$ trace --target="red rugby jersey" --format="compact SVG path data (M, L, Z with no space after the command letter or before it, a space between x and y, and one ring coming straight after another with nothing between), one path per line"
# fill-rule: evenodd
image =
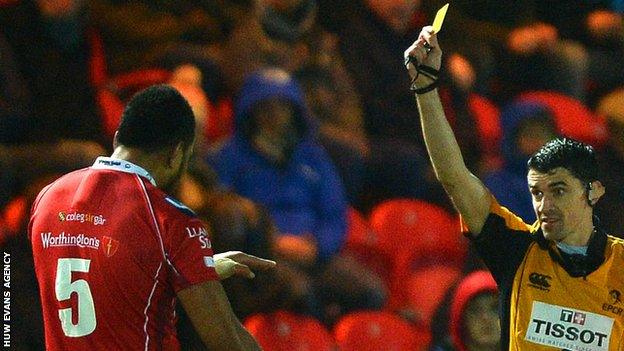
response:
M214 267L213 254L206 229L190 210L158 189L149 173L136 165L122 160L100 157L92 167L67 174L43 189L33 205L29 230L43 311L47 349L52 350L167 350L179 348L175 330L175 292L195 284L218 279Z

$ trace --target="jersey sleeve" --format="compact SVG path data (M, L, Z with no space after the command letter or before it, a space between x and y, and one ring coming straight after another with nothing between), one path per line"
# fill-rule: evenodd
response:
M39 193L36 197L31 206L30 211L30 216L28 226L28 234L27 236L29 240L32 240L32 226L34 217L37 211L38 206L41 199L48 191L52 186L55 183L51 183L44 187Z
M533 240L533 234L535 227L524 223L522 219L498 203L495 198L492 198L489 214L480 233L475 237L470 235L472 244L474 245L480 257L491 272L499 285L503 282L508 282L512 280L528 249ZM462 231L465 233L469 230L462 220Z
M173 287L176 292L190 286L205 282L219 279L215 269L215 263L213 257L213 252L208 231L204 225L198 218L194 217L181 216L170 223L167 229L167 240L165 240L165 254L171 269L173 278L172 281Z

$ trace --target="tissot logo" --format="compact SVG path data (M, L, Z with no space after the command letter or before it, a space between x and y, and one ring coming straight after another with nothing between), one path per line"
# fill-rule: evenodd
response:
M551 286L550 281L552 277L544 274L536 273L538 272L534 272L529 275L529 280L530 284L528 285L537 288L541 290L549 291Z
M584 325L586 316L584 313L577 312L569 310L562 310L561 313L560 321L582 325Z
M608 351L614 319L599 314L548 304L538 301L534 301L530 319L528 323L525 340L532 343L554 347L561 349L583 351Z

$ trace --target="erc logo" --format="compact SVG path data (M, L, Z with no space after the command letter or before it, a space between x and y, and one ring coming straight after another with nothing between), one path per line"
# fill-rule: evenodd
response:
M621 315L624 310L622 307L618 307L617 305L621 304L621 294L619 290L614 289L609 292L609 302L607 303L603 303L602 308L605 312L610 312L617 315Z

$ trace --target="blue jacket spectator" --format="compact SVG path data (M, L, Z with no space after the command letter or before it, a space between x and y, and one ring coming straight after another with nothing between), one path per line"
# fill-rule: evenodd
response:
M530 156L547 141L555 137L557 133L552 114L546 107L536 103L518 102L508 106L501 112L501 123L503 130L503 136L501 145L504 164L502 169L485 175L484 183L501 204L519 216L527 223L532 223L536 220L531 198L527 191L528 187L527 174L527 162Z
M309 238L316 244L316 258L325 261L332 256L341 248L346 232L346 196L337 172L326 153L316 140L317 129L308 114L300 88L285 71L277 69L266 69L248 76L239 94L235 106L235 134L210 161L218 174L221 183L237 193L263 205L268 209L281 234Z

